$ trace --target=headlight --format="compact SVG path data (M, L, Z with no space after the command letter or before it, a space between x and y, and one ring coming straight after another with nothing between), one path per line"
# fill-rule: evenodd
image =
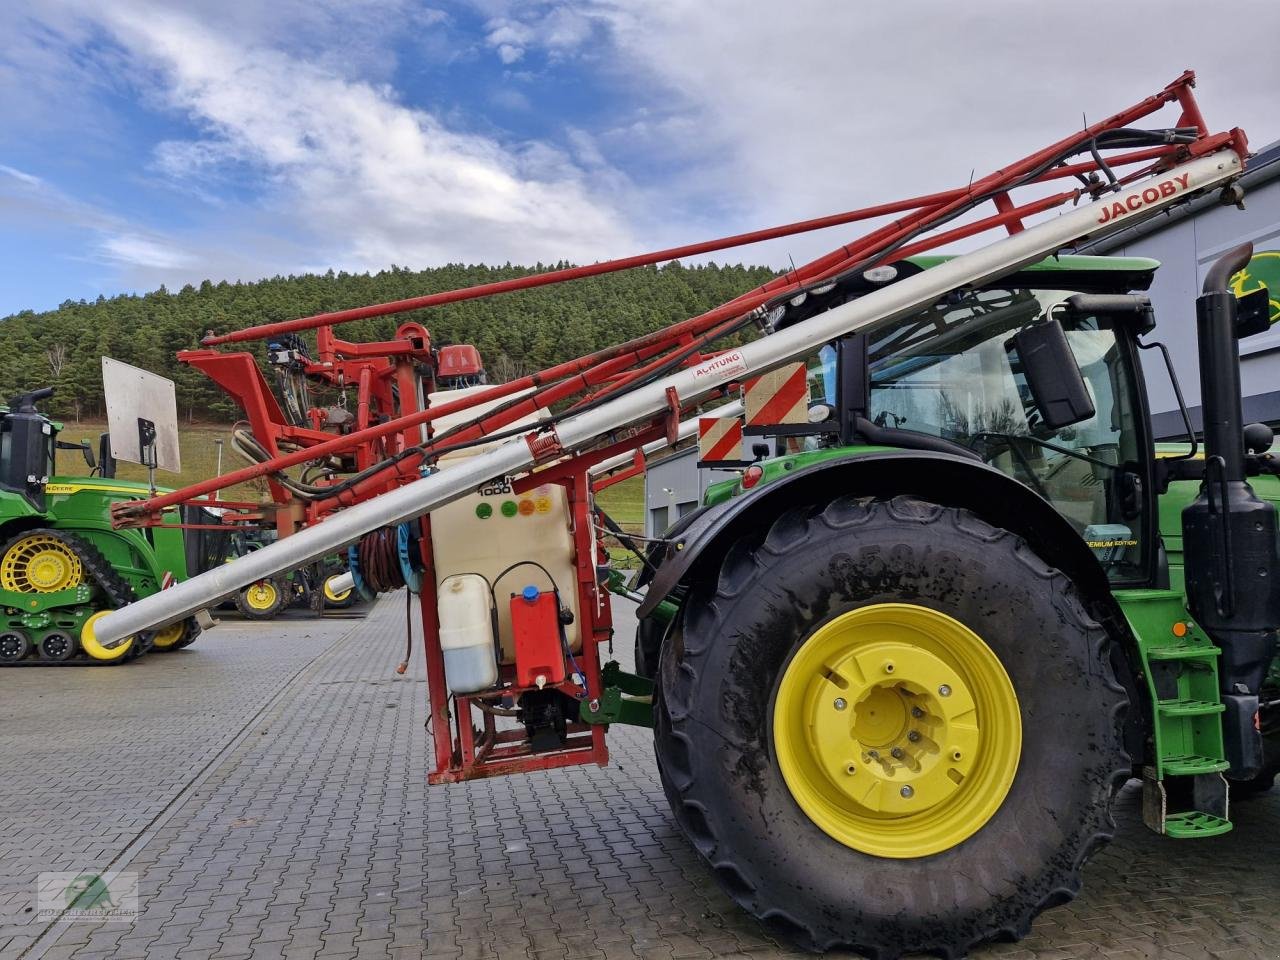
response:
M886 283L896 278L898 274L896 267L889 265L881 265L864 271L863 276L866 281L873 283Z

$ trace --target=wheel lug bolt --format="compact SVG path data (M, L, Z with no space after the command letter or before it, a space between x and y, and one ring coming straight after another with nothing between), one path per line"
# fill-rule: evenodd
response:
M900 791L900 795L904 798L909 798L913 796L914 792L913 788L909 785L904 785Z
M869 750L868 753L868 757L873 760L879 760L880 758L878 751L874 750Z
M834 702L834 708L839 711L846 709L847 705L847 701L843 698L836 698Z
M891 751L891 755L896 759L901 759L904 755L904 751L898 747L894 747Z
M912 707L911 711L912 717L918 719L924 717L924 711L919 707Z
M938 691L940 696L945 697L949 697L952 691L949 685L944 684L940 686Z
M914 743L919 741L921 737L920 732L912 730L908 734L908 740Z

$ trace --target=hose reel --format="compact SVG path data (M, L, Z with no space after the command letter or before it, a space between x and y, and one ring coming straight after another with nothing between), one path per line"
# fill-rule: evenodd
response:
M380 593L391 592L407 586L412 593L417 594L422 590L424 565L421 558L420 537L416 522L408 521L393 527L384 527L367 533L348 548L348 565L357 591L364 600L371 601Z

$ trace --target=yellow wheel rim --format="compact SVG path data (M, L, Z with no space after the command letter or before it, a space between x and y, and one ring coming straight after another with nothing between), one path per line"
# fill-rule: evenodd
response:
M133 645L135 639L131 636L111 647L105 646L97 640L94 630L96 621L107 615L111 611L100 611L91 615L83 624L80 637L80 646L85 653L97 660L107 661L116 660L126 655Z
M66 543L46 534L32 534L14 543L0 559L0 588L9 591L29 593L50 593L74 588L83 582L84 574L80 559Z
M354 588L348 588L347 590L339 592L334 592L331 587L331 582L340 575L336 575L326 579L324 583L323 590L324 595L327 600L334 603L340 603L346 600L351 594Z
M153 640L154 646L159 649L167 649L180 641L184 633L185 623L181 621L172 624L157 631Z
M980 830L1001 806L1016 776L1021 750L1021 719L1016 692L1000 660L978 635L951 616L921 606L891 603L867 606L837 616L806 639L783 672L776 691L773 719L774 746L783 777L797 804L816 825L838 842L867 854L893 858L927 857L955 846Z
M255 610L263 611L271 609L277 601L278 592L272 583L264 580L251 585L246 589L245 598L248 605Z

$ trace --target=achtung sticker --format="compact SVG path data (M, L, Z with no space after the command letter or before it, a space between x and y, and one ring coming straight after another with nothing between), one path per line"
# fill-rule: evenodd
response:
M729 380L736 376L747 372L748 366L740 350L735 349L714 357L693 368L693 374L696 381L704 380L718 382Z

